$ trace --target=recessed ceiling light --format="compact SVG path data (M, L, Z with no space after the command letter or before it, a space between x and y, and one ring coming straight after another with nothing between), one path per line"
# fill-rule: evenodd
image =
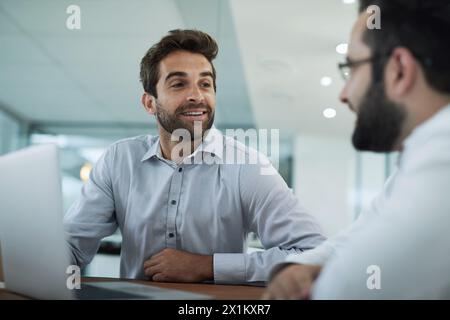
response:
M328 108L323 111L323 116L326 118L334 118L336 115L336 110L332 108Z
M337 53L345 55L347 52L348 48L348 44L346 43L341 43L336 46L336 51Z
M328 76L325 76L321 78L320 83L322 86L326 87L331 85L332 83L332 78Z
M80 179L84 182L88 181L89 180L89 176L92 169L92 165L89 163L85 163L80 170Z
M351 4L355 3L355 0L343 0L341 1L345 4Z

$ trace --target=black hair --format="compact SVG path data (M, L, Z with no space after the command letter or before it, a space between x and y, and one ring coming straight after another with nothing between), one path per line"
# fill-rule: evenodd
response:
M450 0L360 0L359 13L365 12L371 5L379 6L381 18L381 29L366 29L363 35L363 41L370 47L373 55L385 57L378 59L378 63L374 64L374 78L380 80L386 62L395 47L404 47L408 49L422 66L427 81L431 87L438 91L446 94L450 93Z

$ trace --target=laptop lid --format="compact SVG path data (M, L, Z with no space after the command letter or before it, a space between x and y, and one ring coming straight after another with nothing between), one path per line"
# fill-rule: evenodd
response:
M20 150L0 157L0 240L2 248L4 281L7 289L25 295L36 298L55 299L72 299L72 292L66 288L67 275L66 270L70 263L66 245L63 227L63 214L61 184L59 172L58 151L56 145L39 145Z
M125 299L133 298L148 299L208 299L212 297L206 295L141 285L128 282L92 282L84 289L93 289L80 292L68 289L66 284L69 276L66 272L70 262L63 226L63 212L61 186L59 171L58 150L55 145L41 145L27 148L0 157L0 241L2 249L4 280L8 290L31 297L41 299L65 299L80 298L100 299L104 298Z

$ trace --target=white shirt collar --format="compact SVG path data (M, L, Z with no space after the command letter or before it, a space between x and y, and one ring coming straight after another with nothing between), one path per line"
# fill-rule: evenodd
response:
M404 150L409 149L415 146L424 142L434 134L442 130L449 130L450 126L450 103L440 110L434 115L416 128L412 132L405 140L403 144L404 146Z

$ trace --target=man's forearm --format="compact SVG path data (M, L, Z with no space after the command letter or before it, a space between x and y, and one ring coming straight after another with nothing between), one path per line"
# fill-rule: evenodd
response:
M210 256L204 256L201 258L200 269L200 273L202 278L206 281L214 280L214 268L213 257L212 255ZM195 268L198 266L192 266Z

